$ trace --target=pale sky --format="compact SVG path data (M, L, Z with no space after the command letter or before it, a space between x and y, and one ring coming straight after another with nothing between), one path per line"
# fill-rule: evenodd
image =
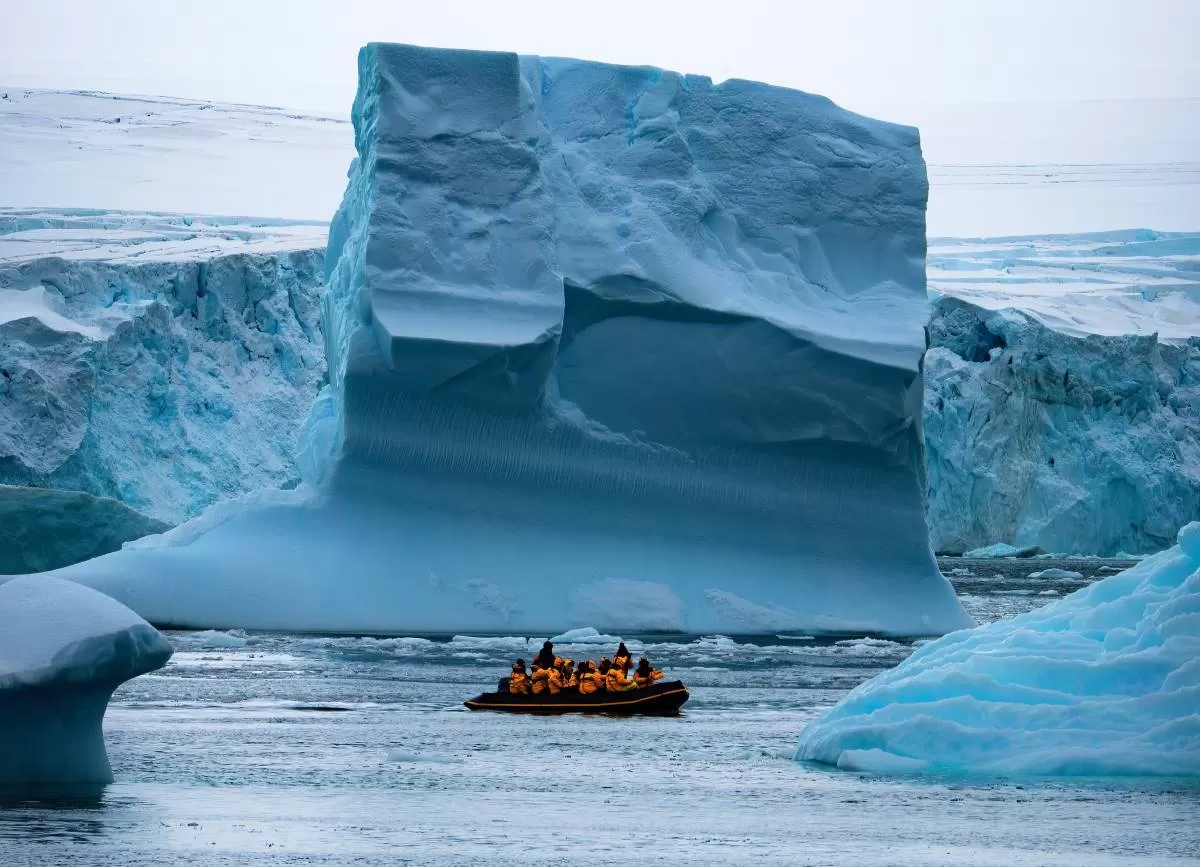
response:
M511 0L424 0L417 2L282 0L0 0L0 84L42 88L68 88L192 97L347 113L355 90L355 53L367 41L398 41L435 46L498 49L626 63L641 63L711 76L751 78L828 95L846 107L866 112L897 104L1200 97L1200 0L826 0L819 2L620 0Z

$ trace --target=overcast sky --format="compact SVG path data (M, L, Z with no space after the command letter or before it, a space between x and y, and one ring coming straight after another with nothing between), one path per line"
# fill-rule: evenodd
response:
M354 0L96 0L0 0L0 84L45 88L69 88L194 97L347 113L355 87L355 52L365 41L400 41L435 46L498 49L626 63L644 63L715 78L751 78L825 94L860 112L894 104L1178 97L1200 95L1200 0L776 0L691 0L552 0L548 2L437 0L417 2Z

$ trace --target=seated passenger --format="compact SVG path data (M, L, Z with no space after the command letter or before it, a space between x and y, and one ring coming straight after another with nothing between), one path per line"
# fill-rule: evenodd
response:
M508 692L513 694L524 695L528 695L530 691L530 684L526 672L524 659L520 659L512 665L512 672L508 679Z
M620 665L614 664L610 666L606 674L606 688L611 692L620 692L635 688L635 685L626 677L626 668L629 664L627 660L624 665Z
M639 687L645 687L651 685L664 676L662 672L652 668L647 657L641 657L633 677L634 684Z
M564 663L562 675L563 675L563 689L569 690L573 690L577 689L579 684L578 675L574 668L572 660L566 659Z
M579 690L582 695L590 695L595 693L604 689L604 677L596 669L593 663L586 661L580 663L581 671L578 676L579 684Z
M631 655L624 642L620 642L617 651L612 660L614 665L622 666L626 663L632 664L632 660Z
M551 695L557 695L564 687L565 683L561 664L559 664L549 670L549 674L546 682ZM557 662L561 663L561 659Z
M532 665L531 684L531 690L532 694L537 695L545 693L549 688L549 680L552 668L544 668L535 663Z

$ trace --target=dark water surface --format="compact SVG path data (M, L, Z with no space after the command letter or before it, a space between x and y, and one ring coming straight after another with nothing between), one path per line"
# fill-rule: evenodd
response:
M1182 781L885 778L797 764L791 757L803 724L862 680L904 659L912 645L876 639L833 641L762 639L758 645L717 638L637 646L692 688L692 699L679 718L622 720L599 717L523 718L465 711L460 702L492 686L513 656L530 656L541 639L461 638L450 641L251 635L243 647L214 647L192 633L171 633L178 652L166 669L123 686L108 712L105 729L117 782L99 793L44 799L0 798L0 865L289 864L406 864L719 863L794 864L1194 864L1200 845L1200 786ZM1021 578L1018 569L1002 581L955 577L968 609L982 621L1013 615L1053 599L1041 593L1060 584ZM612 653L606 645L568 649L574 655Z

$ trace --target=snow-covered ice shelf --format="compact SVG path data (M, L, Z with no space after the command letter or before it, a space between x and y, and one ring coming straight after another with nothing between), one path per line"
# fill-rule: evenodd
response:
M855 770L886 772L964 772L1067 775L1200 775L1200 522L1180 530L1177 546L1055 602L1015 618L948 635L921 648L900 665L864 683L804 730L796 757Z
M119 602L86 587L48 576L16 578L0 585L0 784L6 787L35 785L103 784L112 781L101 725L111 693L123 682L164 665L173 653L170 645L154 628Z
M1160 340L1179 341L1200 335L1200 233L1174 233L1139 229L1078 235L1009 237L988 239L936 238L930 240L927 271L930 289L989 310L1021 309L1056 331L1074 336L1158 335Z
M0 87L0 206L90 208L265 216L326 220L340 199L346 162L353 149L352 131L346 118L304 114L284 109L154 96L118 95L85 91L53 91Z

